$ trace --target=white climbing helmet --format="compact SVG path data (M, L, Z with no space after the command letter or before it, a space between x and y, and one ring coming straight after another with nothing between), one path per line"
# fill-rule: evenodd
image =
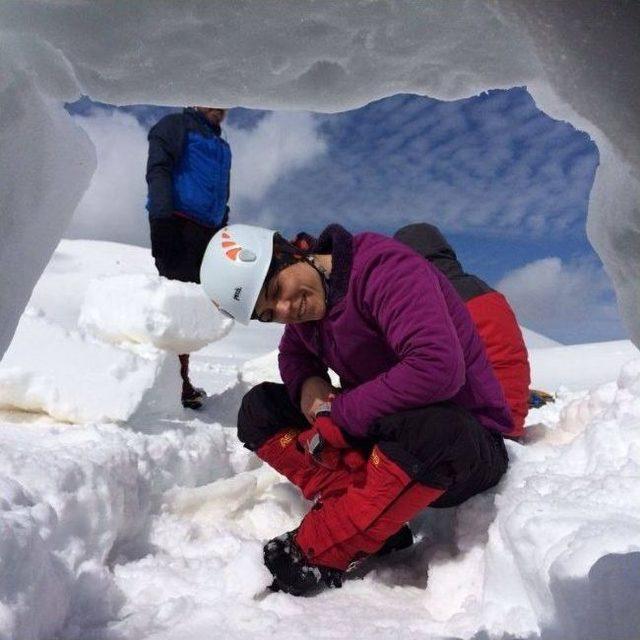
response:
M273 244L274 230L243 224L233 224L225 227L216 233L210 241L205 252L200 269L200 281L206 293L219 309L242 324L248 325L269 268L273 252Z

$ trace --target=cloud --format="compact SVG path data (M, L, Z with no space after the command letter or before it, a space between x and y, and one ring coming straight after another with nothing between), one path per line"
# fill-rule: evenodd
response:
M322 131L330 151L296 176L295 181L282 180L270 195L271 205L279 208L290 220L295 208L304 215L300 225L319 225L340 219L349 228L391 231L401 224L419 219L435 221L447 231L489 230L495 234L540 237L543 232L560 232L583 225L588 197L597 160L595 145L584 135L566 123L556 122L540 111L524 88L507 91L495 91L463 101L446 103L419 96L396 95L347 113L319 116Z
M447 103L412 95L392 96L353 111L328 116L301 112L259 112L233 110L224 130L233 151L231 206L235 220L264 224L275 216L277 227L290 234L303 227L316 232L330 222L339 221L352 230L370 229L389 232L406 223L422 219L435 222L447 232L475 232L537 238L545 233L562 234L583 227L588 196L597 160L596 148L588 138L567 124L554 121L538 110L526 90L496 91L467 100ZM146 161L146 132L132 116L115 110L95 109L75 119L87 129L98 150L99 168L68 232L71 236L98 237L147 244L144 169Z
M115 109L96 107L81 115L73 115L76 122L86 130L97 150L98 166L91 183L75 212L64 237L109 240L145 246L149 245L146 205L147 189L145 174L148 147L147 130L134 116ZM237 222L245 211L245 221L265 224L277 217L262 200L279 180L308 165L328 148L317 132L317 122L310 113L281 113L265 114L252 128L225 126L225 133L232 148L231 207L241 209L233 217Z
M279 112L265 115L253 129L227 128L227 137L232 149L233 157L232 184L232 206L243 200L254 205L258 204L277 181L283 177L290 177L293 172L310 164L327 150L326 142L321 138L317 130L318 124L312 114Z
M149 233L146 208L146 183L145 178L147 147L147 132L132 115L114 110L94 109L87 114L74 116L76 123L85 129L96 148L98 165L89 187L78 206L64 237L110 240L132 244L147 245Z
M597 159L595 147L587 136L540 113L525 90L496 91L465 101L445 103L418 96L403 95L387 98L353 111L332 115L295 112L262 112L233 109L224 129L233 151L231 207L233 221L265 225L292 235L301 228L314 234L335 220L352 230L394 231L408 221L430 220L455 237L465 237L468 264L493 265L493 278L511 266L545 255L541 250L557 256L586 256L563 262L560 257L539 259L509 273L497 285L508 293L524 325L564 342L611 339L627 334L619 322L610 284L583 236L587 199ZM148 246L145 170L148 126L166 112L155 107L137 107L135 112L89 103L73 116L87 131L97 149L98 169L70 224L66 237L105 239Z
M506 295L514 309L520 323L533 330L566 343L611 339L623 334L610 282L595 258L584 258L564 263L559 257L547 257L527 264L508 273L497 283L496 288Z

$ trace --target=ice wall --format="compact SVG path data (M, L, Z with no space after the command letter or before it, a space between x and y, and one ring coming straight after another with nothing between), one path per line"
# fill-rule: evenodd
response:
M6 350L35 283L49 260L96 166L94 149L86 134L75 126L63 108L60 99L73 90L70 71L55 52L43 43L26 37L12 36L3 31L0 18L0 358Z
M414 92L442 99L464 98L486 89L526 84L542 109L589 132L600 148L601 161L588 218L588 232L614 282L625 320L636 343L640 343L640 158L640 134L635 110L639 101L640 4L629 1L562 3L508 0L435 2L312 0L302 3L268 0L258 3L247 0L126 2L108 0L98 3L69 0L51 2L4 0L0 6L0 28L13 37L3 38L0 86L0 130L1 208L0 271L3 275L0 350L4 352L26 298L89 179L93 156L81 134L65 121L53 99L73 100L82 92L109 103L207 103L268 108L335 111L354 107L397 92ZM19 255L25 268L17 274L13 266ZM6 273L13 273L11 283L5 284ZM17 141L21 146L16 168Z

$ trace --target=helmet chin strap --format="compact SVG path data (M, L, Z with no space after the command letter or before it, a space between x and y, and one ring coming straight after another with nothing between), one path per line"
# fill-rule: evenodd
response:
M328 308L328 293L327 284L330 278L330 277L326 270L318 261L315 254L304 255L304 260L311 266L315 269L318 274L319 274L323 289L324 294L325 308Z

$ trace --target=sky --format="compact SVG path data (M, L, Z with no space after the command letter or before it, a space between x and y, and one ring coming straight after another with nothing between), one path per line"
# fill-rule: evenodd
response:
M541 113L525 88L491 91L466 100L443 102L416 95L394 95L353 110L337 114L231 109L222 129L232 148L231 221L269 226L291 236L301 229L316 235L328 224L337 222L354 232L369 230L392 235L401 225L425 220L440 227L455 248L466 270L479 276L508 296L521 324L566 344L625 338L628 334L621 324L612 286L586 237L585 225L588 199L598 161L598 150L587 134ZM115 107L83 99L66 107L95 143L98 155L98 169L69 227L66 237L106 239L148 246L145 170L148 130L161 116L179 109L146 105Z

